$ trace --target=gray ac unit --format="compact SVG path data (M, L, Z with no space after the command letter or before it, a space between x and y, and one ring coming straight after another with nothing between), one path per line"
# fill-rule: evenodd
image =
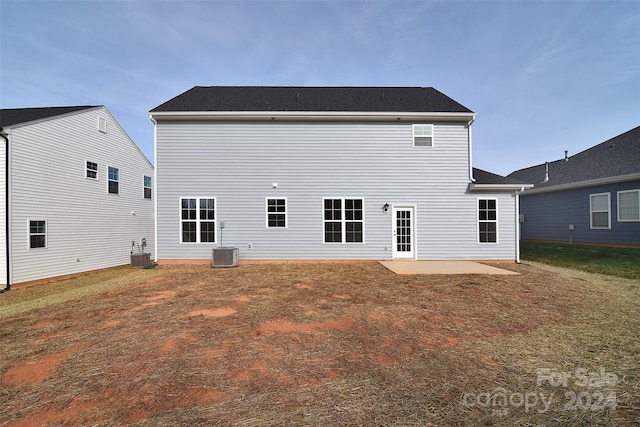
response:
M220 248L214 248L212 255L212 267L236 267L238 264L238 257L239 249L232 247L222 247Z
M148 268L150 265L150 254L148 253L134 253L130 255L131 261L131 265L132 267L143 268Z

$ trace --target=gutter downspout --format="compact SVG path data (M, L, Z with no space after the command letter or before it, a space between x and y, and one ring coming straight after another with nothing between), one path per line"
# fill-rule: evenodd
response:
M525 190L523 186L520 189L515 191L515 213L516 235L516 263L519 264L521 263L520 254L520 230L521 226L520 222L519 199L519 195Z
M153 190L154 216L154 262L157 263L158 261L158 196L157 198L158 190L158 176L157 171L158 161L157 134L157 129L158 123L156 119L149 113L150 120L152 121L154 128L154 165Z
M475 180L473 176L472 157L472 135L471 126L474 122L476 117L475 116L468 122L467 126L468 134L468 170L470 182L474 184Z
M0 291L0 293L10 291L11 287L10 262L10 229L9 206L9 175L9 138L2 128L0 128L0 136L5 139L5 231L6 271L6 288Z

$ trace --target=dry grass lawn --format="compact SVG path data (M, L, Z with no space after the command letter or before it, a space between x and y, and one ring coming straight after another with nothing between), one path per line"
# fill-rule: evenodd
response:
M423 275L397 276L376 263L345 264L254 264L232 269L213 269L204 265L166 265L151 270L113 269L55 282L22 288L0 295L0 426L60 425L374 425L613 426L640 423L640 282L527 264L505 266L522 274L511 276L461 275Z

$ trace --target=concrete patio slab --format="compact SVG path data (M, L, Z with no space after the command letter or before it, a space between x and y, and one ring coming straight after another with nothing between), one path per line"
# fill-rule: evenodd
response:
M397 274L483 274L506 275L517 275L519 273L480 263L471 261L427 261L405 260L395 260L391 261L379 261L383 266Z

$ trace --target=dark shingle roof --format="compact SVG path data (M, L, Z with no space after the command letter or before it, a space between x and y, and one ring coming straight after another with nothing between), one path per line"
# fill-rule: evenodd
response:
M506 177L476 168L473 168L473 176L475 180L475 184L507 184L505 185L514 184L526 184L525 182L511 178Z
M640 126L570 157L565 161L564 159L549 162L549 180L543 184L545 176L545 163L512 172L507 177L535 183L535 188L541 188L630 174L640 173Z
M256 86L196 86L151 110L151 112L202 111L294 111L298 112L309 111L356 112L449 112L472 113L472 111L433 88L429 87L278 87Z
M30 108L0 109L0 127L5 127L27 122L44 119L82 110L97 107L95 106L68 106L66 107L52 107Z

